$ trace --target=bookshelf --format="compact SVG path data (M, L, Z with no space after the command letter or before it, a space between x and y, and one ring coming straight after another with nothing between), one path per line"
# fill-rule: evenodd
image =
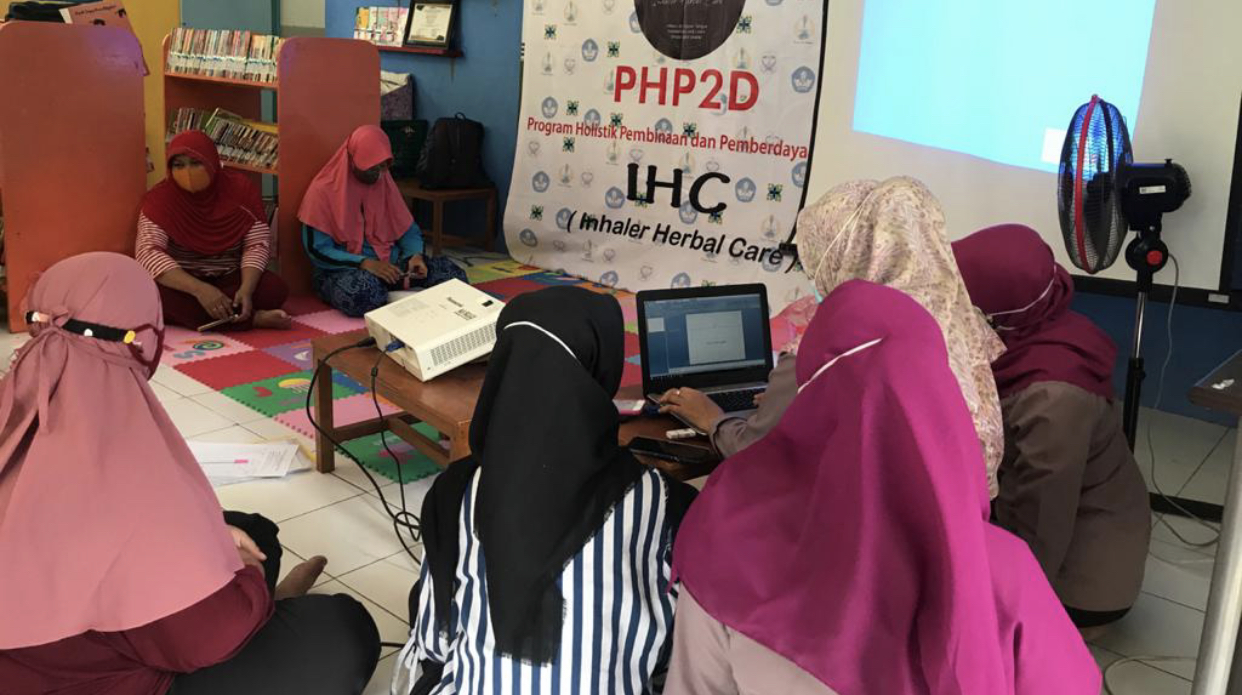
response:
M274 176L278 174L278 170L274 168L269 168L225 160L223 163L225 167L262 175L270 175Z
M248 87L260 89L278 90L278 83L267 83L241 79L237 79L178 73L170 73L166 71L165 74L166 79L183 80L194 82L203 82Z
M379 82L379 52L373 44L349 39L300 37L286 38L276 57L277 81L265 82L169 72L168 63L169 37L164 38L163 67L165 92L164 113L166 127L180 108L210 109L221 108L249 119L260 120L262 96L266 90L277 94L276 124L279 140L276 166L270 169L229 162L225 165L257 175L276 175L278 209L275 232L278 272L296 294L311 293L311 266L303 251L297 211L307 187L316 174L357 126L379 123L380 107Z

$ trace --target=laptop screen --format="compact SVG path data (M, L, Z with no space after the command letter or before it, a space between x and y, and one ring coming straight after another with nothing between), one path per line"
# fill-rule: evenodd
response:
M646 344L642 347L652 381L707 372L716 372L761 367L767 363L765 323L768 319L761 294L742 294L725 296L680 298L645 302Z

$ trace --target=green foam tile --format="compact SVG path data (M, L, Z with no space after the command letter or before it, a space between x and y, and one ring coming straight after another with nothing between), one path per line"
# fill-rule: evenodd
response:
M419 480L440 472L441 468L429 458L390 432L387 436L388 445L400 459L400 465L389 456L383 445L380 433L353 440L344 444L344 448L361 461L366 468L394 482L409 482ZM440 433L424 423L415 424L415 429L434 440L438 439ZM401 480L397 479L399 468Z
M302 371L223 389L222 393L270 418L305 407L312 373L308 371ZM332 395L334 399L341 398L356 394L357 390L335 380L332 384Z

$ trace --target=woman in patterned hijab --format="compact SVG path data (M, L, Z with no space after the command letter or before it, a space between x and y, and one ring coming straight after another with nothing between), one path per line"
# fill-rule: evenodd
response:
M957 266L945 229L945 217L938 201L921 181L906 177L895 177L884 181L860 180L838 185L798 215L797 242L801 263L822 297L849 280L860 279L901 290L922 305L938 322L948 347L950 366L965 397L984 451L990 497L997 496L996 472L1004 451L1002 419L991 363L1004 352L1004 345L973 306Z

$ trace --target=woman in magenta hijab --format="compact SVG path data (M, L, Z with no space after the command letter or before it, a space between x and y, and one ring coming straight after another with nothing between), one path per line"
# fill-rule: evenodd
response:
M929 314L903 292L861 281L849 281L825 298L801 343L795 368L800 391L775 430L716 470L685 519L674 549L674 570L682 583L666 694L753 693L868 695L1098 695L1101 678L1093 660L1023 542L988 523L988 489L978 472L984 455L967 406L950 368L942 332Z
M1072 311L1073 281L1035 230L1021 225L1003 225L985 229L954 243L954 253L973 303L986 315L1008 350L992 364L1002 407L1006 444L1000 472L1000 493L995 506L998 522L1028 543L1076 625L1091 632L1122 617L1137 599L1143 580L1150 533L1150 511L1147 488L1125 438L1112 378L1117 349L1109 337L1086 317Z
M361 316L388 303L389 291L429 287L452 278L466 279L465 273L447 258L425 256L422 236L391 174L393 155L389 138L379 126L367 125L358 127L311 182L297 215L304 225L304 244L314 267L314 285L322 300L349 316Z
M362 692L377 661L378 633L365 608L347 596L304 596L324 566L322 557L302 564L277 586L280 551L275 525L256 515L223 513L197 462L147 383L160 359L164 329L158 292L148 273L135 260L113 253L88 253L59 262L40 277L28 299L32 337L0 384L0 690L6 693L107 693L111 695L273 694L286 692L346 695Z

